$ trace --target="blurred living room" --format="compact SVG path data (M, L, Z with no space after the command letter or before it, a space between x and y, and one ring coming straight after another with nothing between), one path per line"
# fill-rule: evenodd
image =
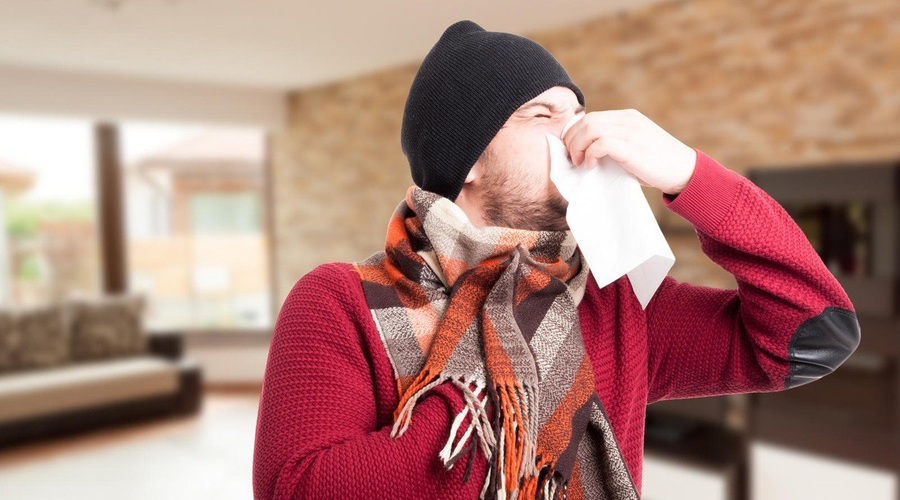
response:
M837 371L815 383L782 392L662 402L648 406L642 496L648 500L713 500L900 499L900 3L895 0L751 0L643 0L306 2L218 0L0 0L0 498L13 500L76 499L252 499L251 475L257 411L272 330L284 299L300 277L324 262L358 262L384 247L386 223L412 181L399 138L406 95L422 59L448 25L468 18L491 30L523 34L543 45L559 60L584 93L588 111L635 108L681 140L752 180L786 208L853 301L862 331L862 344ZM704 255L691 225L664 206L658 191L645 189L647 200L677 260L669 275L684 282L735 289L735 279Z

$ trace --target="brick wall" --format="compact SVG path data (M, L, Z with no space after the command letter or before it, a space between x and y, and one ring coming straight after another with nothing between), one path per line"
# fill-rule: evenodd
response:
M668 2L550 32L529 35L556 55L585 93L588 111L635 107L687 144L706 151L730 168L743 173L752 168L900 157L900 3L893 0L821 0L814 2L695 0ZM357 261L382 248L386 222L411 182L406 161L399 147L399 130L406 94L419 63L415 63L344 82L297 92L292 97L290 126L273 141L273 189L278 303L298 278L323 261ZM702 255L692 233L678 217L662 208L656 191L647 196L665 229L678 261L672 273L678 279L715 286L733 286L733 280Z

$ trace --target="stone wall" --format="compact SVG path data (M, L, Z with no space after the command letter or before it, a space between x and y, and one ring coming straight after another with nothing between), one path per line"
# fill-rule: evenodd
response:
M669 2L590 21L568 29L529 35L550 50L562 63L585 93L589 111L635 107L689 145L702 149L739 173L749 169L900 157L900 3L893 0L821 0L814 2L694 0ZM298 278L321 262L359 260L382 248L386 222L411 181L398 141L404 99L419 63L415 63L349 81L297 92L292 97L290 126L273 140L273 192L278 304ZM671 273L678 279L715 286L733 286L732 279L703 256L689 226L661 206L657 191L648 195L679 260Z
M289 127L272 140L272 198L276 288L279 294L273 301L279 305L298 278L320 263L335 261L358 261L383 248L388 219L405 194L405 189L412 183L407 162L400 148L399 133L404 103L417 66L410 66L347 82L297 93L290 98L291 111Z

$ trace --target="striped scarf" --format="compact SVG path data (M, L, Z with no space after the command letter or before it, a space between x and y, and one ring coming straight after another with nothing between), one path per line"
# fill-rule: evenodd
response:
M400 437L410 424L413 408L426 392L443 382L453 384L464 396L465 406L453 421L445 447L439 453L443 464L448 470L464 455L482 451L490 464L480 498L523 499L542 498L639 499L601 402L594 392L594 374L584 347L576 308L586 286L588 270L569 231L529 231L495 227L475 228L453 201L412 186L389 223L385 250L354 266L360 275L366 299L392 364L400 396L391 437Z

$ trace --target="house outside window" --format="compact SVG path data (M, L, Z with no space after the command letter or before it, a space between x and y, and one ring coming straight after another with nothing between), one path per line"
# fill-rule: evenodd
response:
M229 129L136 124L124 124L121 128L128 240L129 286L132 291L146 294L149 300L147 323L150 328L215 330L267 328L272 324L268 237L265 228L265 133L257 129Z

